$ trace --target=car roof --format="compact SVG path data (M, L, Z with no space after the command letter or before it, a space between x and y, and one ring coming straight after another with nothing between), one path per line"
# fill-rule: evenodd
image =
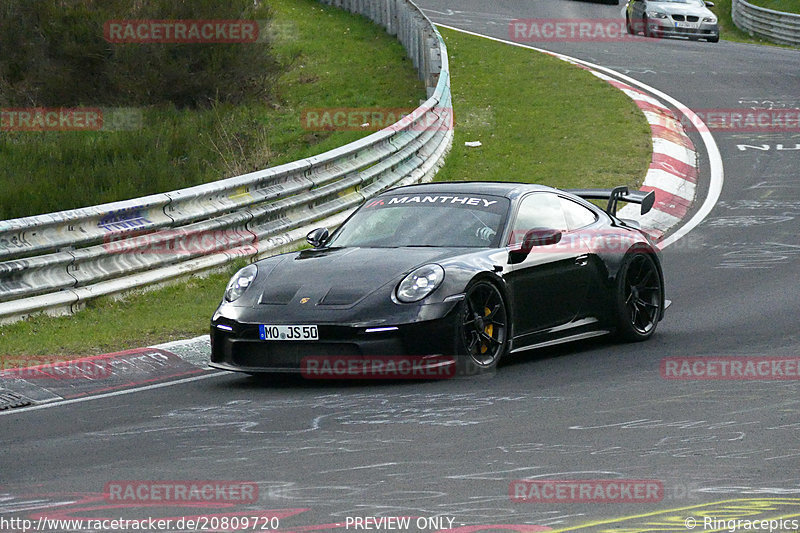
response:
M385 192L381 195L402 193L423 194L432 194L436 193L449 194L483 194L508 197L512 199L528 192L537 191L555 191L556 189L544 185L513 182L487 181L455 181L453 182L441 182L409 185L395 188Z

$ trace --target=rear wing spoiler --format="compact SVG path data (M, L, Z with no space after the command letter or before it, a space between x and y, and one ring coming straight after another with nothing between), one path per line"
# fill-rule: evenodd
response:
M641 205L640 214L643 215L651 210L655 201L655 195L654 191L647 192L635 190L631 191L625 186L619 186L612 189L574 189L566 191L588 200L594 199L599 200L609 200L605 211L612 216L616 216L617 204L620 201L633 203L637 203Z

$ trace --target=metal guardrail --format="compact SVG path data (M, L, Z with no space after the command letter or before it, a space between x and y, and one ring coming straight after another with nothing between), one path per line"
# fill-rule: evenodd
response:
M435 27L410 0L320 0L326 3L364 15L383 26L403 44L428 89L428 99L409 115L393 125L347 145L310 158L190 188L96 206L0 222L0 324L42 311L58 314L76 311L91 298L125 291L222 266L239 257L257 258L282 251L303 238L312 227L338 225L363 201L392 186L430 180L442 164L454 137L448 61L445 44ZM199 246L184 246L193 239L214 239Z
M732 0L732 18L735 25L742 30L750 34L764 38L776 43L796 46L800 46L800 14L780 12L753 5L744 0Z

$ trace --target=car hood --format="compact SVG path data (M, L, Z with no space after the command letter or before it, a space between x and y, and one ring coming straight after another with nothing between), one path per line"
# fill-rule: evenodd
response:
M421 265L450 257L457 253L450 249L434 248L346 248L322 250L309 250L284 256L276 264L259 265L259 274L256 282L250 291L250 301L241 303L255 307L262 305L274 305L297 306L301 305L328 306L352 306L371 294L388 286L387 291L391 291L402 276Z
M648 2L647 6L648 10L656 10L664 12L671 15L675 14L692 15L701 17L714 16L714 14L707 8L694 5L668 2Z

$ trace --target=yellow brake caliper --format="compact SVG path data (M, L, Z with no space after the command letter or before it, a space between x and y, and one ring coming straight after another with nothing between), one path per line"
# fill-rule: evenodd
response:
M491 337L493 336L493 324L487 324L484 329L485 333ZM488 346L483 341L481 344L481 353L485 353L488 349ZM491 310L489 308L485 308L485 312L484 316L488 316L491 314Z

